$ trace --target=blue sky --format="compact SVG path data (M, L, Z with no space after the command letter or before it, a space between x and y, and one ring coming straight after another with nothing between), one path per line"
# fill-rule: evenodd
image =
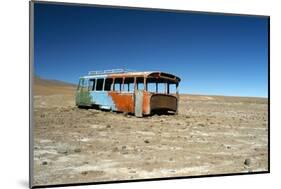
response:
M80 76L85 75L91 70L99 70L117 68L125 68L139 71L158 70L171 73L181 77L180 93L239 96L248 96L267 97L268 87L268 50L267 27L268 21L266 17L241 16L194 13L187 13L124 9L102 8L83 6L72 6L35 3L34 40L34 54L35 74L47 79L55 79L73 83L77 83Z

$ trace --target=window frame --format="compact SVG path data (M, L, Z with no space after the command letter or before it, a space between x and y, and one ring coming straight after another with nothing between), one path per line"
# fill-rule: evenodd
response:
M96 78L91 78L90 80L89 78L88 86L88 90L91 91L95 91L96 85ZM93 81L93 86L92 84L91 90L89 89L91 81Z
M124 77L116 77L115 79L114 77L113 88L112 86L112 91L116 92L120 92L118 93L122 92L123 89ZM121 82L120 84L120 82L116 83L116 80L120 80L118 79L122 79ZM116 85L119 84L118 90L116 90Z
M105 78L96 78L96 82L95 91L97 92L104 91ZM101 90L97 90L98 82L98 80L102 80L103 84L102 82L102 86Z
M129 77L124 77L123 81L123 85L122 89L124 89L120 92L127 93L134 93L135 89L135 77L131 76ZM126 79L130 81L131 80L134 82L130 82L126 83ZM125 90L125 85L127 85L127 90ZM133 85L131 90L130 88L131 84Z
M112 91L112 88L114 87L112 87L114 83L114 79L112 78L105 78L104 82L104 86L103 91ZM109 90L106 90L107 84L106 84L108 80L111 80Z

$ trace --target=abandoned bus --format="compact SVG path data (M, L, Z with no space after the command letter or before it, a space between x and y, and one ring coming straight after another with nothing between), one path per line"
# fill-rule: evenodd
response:
M134 72L121 69L112 69L114 70L92 71L86 76L80 78L76 93L76 105L79 107L96 107L113 111L132 113L139 117L157 112L172 112L177 113L178 109L178 104L179 98L178 87L180 80L180 78L171 74L157 71L149 72Z

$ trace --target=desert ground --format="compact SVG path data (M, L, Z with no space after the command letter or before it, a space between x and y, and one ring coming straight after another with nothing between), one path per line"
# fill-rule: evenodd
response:
M156 115L139 118L127 114L90 109L80 109L75 107L74 100L75 86L63 82L44 80L36 77L34 81L33 96L34 109L33 114L34 155L33 184L38 186L43 185L122 180L128 180L167 177L188 176L268 171L268 100L264 98L232 97L192 95L180 95L179 115Z

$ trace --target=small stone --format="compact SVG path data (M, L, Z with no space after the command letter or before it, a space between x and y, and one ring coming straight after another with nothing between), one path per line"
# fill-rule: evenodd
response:
M205 125L201 123L199 123L198 126L205 127Z
M81 174L83 175L87 175L89 173L86 171L82 171Z
M106 128L111 128L111 126L112 125L108 124L107 123Z
M47 165L49 163L47 161L43 161L42 164L43 165Z
M150 143L151 142L147 139L143 141L146 143Z
M126 146L122 146L122 150L125 150L126 148Z
M59 148L58 153L67 155L68 153L69 152L65 149L60 149Z
M80 153L81 151L81 149L79 148L77 148L75 149L74 150L75 153Z
M251 160L247 158L248 159L245 159L244 163L246 166L250 166L251 162Z

